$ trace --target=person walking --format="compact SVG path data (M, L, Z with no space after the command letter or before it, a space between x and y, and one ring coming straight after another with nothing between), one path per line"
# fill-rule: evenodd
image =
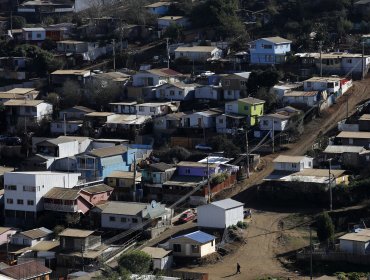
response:
M237 269L236 274L241 274L241 270L240 272L241 267L239 263L237 263Z

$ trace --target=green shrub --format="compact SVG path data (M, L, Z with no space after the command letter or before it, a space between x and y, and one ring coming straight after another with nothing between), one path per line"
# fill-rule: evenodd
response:
M248 227L247 223L243 222L244 221L240 221L237 223L237 227L241 228L242 229L246 229Z
M151 263L151 257L147 253L140 251L135 251L123 255L119 260L118 262L121 270L125 269L135 274L143 274L147 273L150 269Z

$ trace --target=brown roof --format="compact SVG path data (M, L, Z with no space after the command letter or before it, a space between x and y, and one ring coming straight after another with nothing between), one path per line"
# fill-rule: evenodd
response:
M12 228L8 227L0 227L0 235L10 230L12 230Z
M127 151L127 147L120 145L116 146L109 147L96 149L90 151L89 154L93 156L100 157L106 157L123 154L124 153Z
M13 100L9 100L4 103L5 106L27 106L34 107L45 102L42 100L23 100L11 99Z
M52 272L52 270L43 265L41 262L34 260L30 261L29 261L6 268L0 270L0 273L12 278L19 280L36 279L34 278L39 277L53 273Z
M280 155L274 159L273 162L284 162L293 163L297 163L304 159L306 157L304 156L292 156L284 155Z
M34 229L26 231L19 233L21 234L32 239L36 239L48 236L51 232L52 233L51 231L45 228L38 228Z
M108 112L92 112L87 114L84 116L91 117L105 117L110 116L115 114L116 113Z
M84 238L89 236L93 234L94 232L95 231L86 230L76 229L68 228L59 234L59 236L67 237L71 237Z
M162 248L156 247L144 247L141 251L145 252L146 253L152 257L152 258L157 259L163 258L170 254L171 252L172 251L168 251Z
M155 75L168 77L179 76L182 74L174 70L166 68L162 68L160 69L155 69L145 70L148 72Z
M78 198L79 194L79 190L64 188L58 187L54 187L44 195L44 198L54 199L67 200L75 200Z
M60 242L55 240L53 241L41 241L39 242L35 245L30 248L30 250L39 252L42 251L48 251L57 248L59 245L60 247Z
M284 93L284 96L301 97L301 96L306 97L314 96L318 94L318 91L292 91Z
M249 104L261 104L266 102L263 100L251 97L246 97L248 98L244 98L237 100L240 102L241 102Z
M336 136L339 138L349 138L366 139L370 139L370 132L358 131L343 131Z
M107 176L107 177L112 178L131 179L135 178L134 177L134 172L132 171L114 171ZM139 172L137 172L136 175L136 179L139 179L141 177L141 173Z
M102 192L112 191L113 189L113 188L105 184L100 184L96 185L83 188L80 190L91 194L103 193Z

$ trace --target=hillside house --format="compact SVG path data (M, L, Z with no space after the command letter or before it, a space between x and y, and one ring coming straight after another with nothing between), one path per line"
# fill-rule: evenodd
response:
M206 205L198 206L197 209L197 223L199 227L204 228L216 228L225 229L240 222L244 221L244 203L239 202L232 199L223 199L225 200L216 201Z
M249 43L250 47L250 64L281 64L285 62L287 53L291 52L291 45L292 41L279 37L269 37L265 38L262 38Z
M29 247L33 246L42 241L49 240L51 239L53 232L53 231L43 227L42 227L34 229L25 231L17 233L11 236L10 241L10 243L14 245L18 245L29 246Z
M176 101L190 100L194 98L194 93L196 85L192 84L178 83L171 83L167 84L164 84L160 86L157 87L156 92L156 98L160 100L167 99L167 100Z
M117 170L108 175L105 180L108 185L113 188L112 200L121 201L131 201L134 196L134 192L135 188L138 192L142 191L141 190L142 173L138 172L134 173L134 171L121 171ZM140 198L140 193L138 193L138 194Z
M298 172L308 168L311 169L313 168L313 158L306 156L293 156L279 155L278 157L273 160L274 165L274 169L275 171L279 171Z
M55 187L73 188L78 182L79 173L63 173L44 171L40 171L38 172L10 172L4 174L4 182L5 190L4 194L5 202L5 211L6 223L13 224L17 224L21 223L26 224L33 224L37 217L37 213L44 209L43 201L42 197L50 190Z
M277 112L265 115L264 115L259 118L259 129L262 131L268 131L272 130L277 131L279 132L288 130L291 126L292 125L294 125L294 120L295 118L303 113L302 111L289 106L282 108L275 111Z
M75 81L79 84L84 86L91 75L91 74L90 70L56 70L50 74L51 76L51 82L54 86L61 87L62 87L64 83L68 80Z
M111 107L111 111L117 114L136 114L136 107L135 107L137 104L138 103L135 101L130 102L124 102L110 103Z
M162 30L167 28L172 25L175 25L181 27L188 27L190 24L188 18L187 18L183 16L164 16L157 19L158 29Z
M24 80L28 77L30 73L29 72L27 68L28 63L31 59L24 57L0 57L0 77L5 79Z
M160 2L156 2L145 6L146 10L151 14L162 16L167 14L169 11L171 4L171 2L168 2L162 1Z
M197 62L203 62L221 59L223 54L222 50L215 46L181 46L175 49L175 58L177 59L182 58L186 58L190 61Z
M204 129L212 129L216 127L216 117L222 114L222 110L216 109L210 109L208 110L201 111L199 112L189 113L182 117L181 122L182 128L195 129L199 128Z
M326 91L321 92L317 91L289 91L284 93L283 99L283 104L288 105L304 105L310 107L312 107L318 104L321 100L326 99L327 95Z
M47 267L41 262L37 260L27 260L23 262L12 266L7 266L0 269L0 278L6 280L22 280L26 279L35 280L42 279L49 280L53 271ZM22 273L20 277L20 272Z
M165 134L170 134L174 132L177 128L181 127L182 123L182 118L186 116L186 114L182 112L176 112L178 113L173 113L158 117L154 120L154 133L161 132Z
M234 114L238 115L247 116L247 125L249 126L253 126L257 124L258 124L258 118L264 114L264 107L265 101L256 98L248 97L247 98L239 99L235 101L227 102L225 104L225 114Z
M153 269L163 270L170 269L172 266L172 251L166 250L162 248L158 247L144 247L141 251L151 256L153 267Z
M341 252L347 253L353 255L360 255L364 256L369 254L370 250L369 243L370 245L370 230L368 229L364 229L358 232L348 233L340 237L339 238L339 248Z
M201 258L213 253L216 252L216 237L201 231L196 231L191 233L172 238L168 241L169 243L169 249L172 250L174 257L190 257Z
M44 119L50 119L53 111L53 106L50 104L41 100L12 100L14 99L4 102L7 125L7 129L11 132L16 130L18 126L22 125L24 127L31 128L40 123Z
M65 118L67 120L82 120L86 114L90 113L95 112L95 110L82 106L74 106L74 107L62 110L59 113L59 119L62 120Z
M136 109L136 114L139 115L149 116L156 117L168 114L169 113L173 113L178 111L178 104L177 104L170 102L152 102L150 103L143 103L135 105Z
M171 69L163 68L159 69L151 69L143 70L132 76L133 77L133 81L132 85L135 87L156 87L163 84L168 83L172 83L181 81L179 80L181 74Z
M280 83L276 85L271 88L270 92L274 93L280 101L281 100L282 100L285 93L292 91L296 91L302 88L303 90L303 83L288 83L278 82Z
M361 146L367 149L370 148L370 132L360 131L342 131L336 136L335 141L338 144L342 145L357 146Z
M41 41L42 43L46 38L46 31L44 28L40 27L35 27L31 28L22 28L23 38L24 41L31 44L41 45Z
M209 85L198 85L195 89L194 97L195 99L204 100L220 100L222 96L222 88L221 86Z
M221 84L224 91L224 96L223 96L225 100L236 100L240 99L243 95L245 96L247 92L247 85L249 77L249 76L251 72L242 72L240 73L235 73L227 75L223 75L221 78Z

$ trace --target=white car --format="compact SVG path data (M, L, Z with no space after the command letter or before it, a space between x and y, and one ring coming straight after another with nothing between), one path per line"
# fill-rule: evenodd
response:
M212 147L208 146L205 144L199 144L195 146L195 149L200 150L206 150L211 151L212 149Z
M200 75L201 78L205 78L213 75L216 73L209 71L204 71L206 72L202 72Z

